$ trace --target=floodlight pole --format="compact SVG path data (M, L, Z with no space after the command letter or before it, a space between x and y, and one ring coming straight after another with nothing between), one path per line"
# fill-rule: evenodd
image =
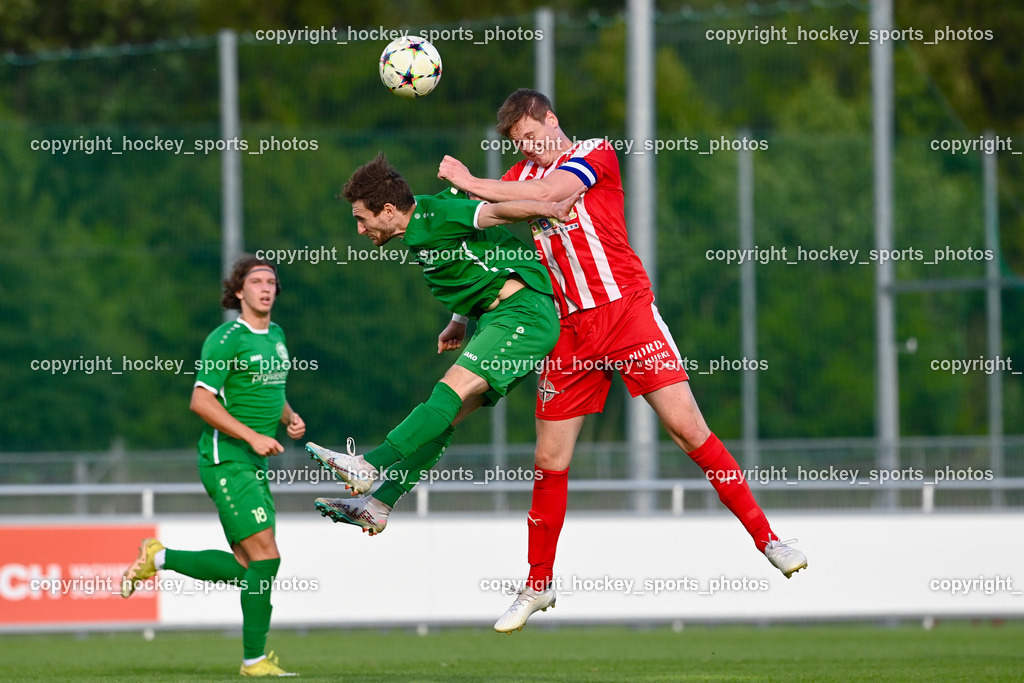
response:
M244 243L242 220L242 196L241 153L237 146L228 144L221 153L222 209L222 276L227 277L233 264L244 251ZM225 29L218 32L221 140L228 141L241 137L238 92L237 37L233 30ZM228 310L224 311L224 321L234 320L238 312Z
M876 423L877 451L876 462L879 469L894 470L899 468L899 397L895 317L895 269L893 260L881 259L875 268L876 370ZM892 41L872 41L870 51L873 115L875 248L886 252L893 248L893 217L892 154L894 121L893 108L893 64ZM892 29L892 0L871 0L870 25L872 30L887 31ZM895 490L882 489L878 503L885 508L895 508L898 501Z
M1000 249L997 194L998 184L997 155L993 152L982 154L983 165L985 242L987 250L991 251L993 258L986 263L986 297L987 353L991 362L996 362L1002 358L1002 315L1001 304L1002 286L1000 270ZM990 466L994 476L997 480L1004 475L1003 435L1004 431L1003 414L1003 373L997 370L988 375ZM1005 501L1002 489L995 489L993 493L993 506L1002 507ZM993 142L997 139L993 131L987 131L985 136L987 141Z
M754 469L759 463L758 440L759 436L758 407L758 368L751 367L744 370L742 380L742 426L744 461L746 468ZM739 246L743 253L753 253L754 243L754 198L753 175L753 151L745 147L738 152ZM749 360L757 359L757 314L756 291L756 268L754 259L748 259L741 265L740 282L741 316L741 345L743 357ZM741 139L749 138L751 134L749 130L744 129L739 132Z
M535 22L536 30L542 34L542 38L534 41L535 65L535 89L547 96L554 106L555 100L555 20L554 11L550 8L537 8L535 15Z
M643 150L643 140L653 140L655 136L654 46L655 42L653 0L627 0L627 138L633 141L636 147ZM626 165L629 183L627 215L630 243L646 268L654 290L657 276L655 210L655 188L656 178L653 154L633 154L628 156ZM628 400L628 419L627 432L629 449L628 458L632 479L643 480L656 478L658 468L658 428L655 413L643 399ZM649 512L655 508L654 494L649 491L637 491L633 502L638 512Z
M507 400L499 400L490 411L491 417L491 437L492 465L495 470L496 480L500 481L497 473L506 471L508 466L507 417ZM502 156L496 145L490 145L486 154L486 177L494 179L500 178L502 174ZM507 493L500 491L495 493L494 501L495 511L506 513L509 509ZM484 133L484 137L495 142L499 139L493 126L488 126Z

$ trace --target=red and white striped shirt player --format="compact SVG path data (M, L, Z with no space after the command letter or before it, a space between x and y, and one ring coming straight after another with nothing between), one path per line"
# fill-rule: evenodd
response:
M808 565L805 554L778 539L754 498L737 462L705 422L694 399L675 344L656 307L647 274L628 241L618 160L607 140L593 139L574 143L563 131L547 97L536 91L521 88L508 97L498 112L498 132L512 141L524 157L499 180L476 178L454 157L443 158L437 176L487 201L530 199L559 202L587 188L564 223L543 219L532 224L535 242L552 279L561 322L560 338L548 358L539 381L536 412L537 439L533 496L528 518L528 584L493 627L501 633L521 629L531 615L555 604L557 582L552 575L555 553L566 510L569 465L585 415L602 411L614 371L619 372L632 396L642 396L653 407L672 439L704 472L720 499L748 531L755 545L787 578Z
M558 169L575 175L588 189L575 206L575 220L562 224L549 220L531 221L533 236L542 261L549 269L556 292L556 304L562 318L578 309L588 309L608 303L640 289L650 288L650 282L641 262L629 244L624 217L624 196L617 156L606 140L598 138L576 143L546 168L526 158L513 166L501 179L507 181L519 181L543 178Z

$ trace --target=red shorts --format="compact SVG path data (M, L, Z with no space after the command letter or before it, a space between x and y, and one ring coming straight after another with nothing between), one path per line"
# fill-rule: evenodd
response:
M631 395L635 397L688 379L675 342L654 304L654 296L650 289L641 289L600 307L576 311L562 319L558 342L541 368L536 406L536 417L547 420L562 420L603 411L614 371L620 373Z

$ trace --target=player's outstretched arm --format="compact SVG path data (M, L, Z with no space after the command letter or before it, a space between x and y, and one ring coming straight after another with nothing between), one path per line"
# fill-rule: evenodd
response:
M246 441L256 453L262 456L276 455L283 452L284 448L277 440L260 434L235 418L220 403L212 392L200 386L195 386L193 392L189 408L205 421L219 431L228 436Z
M585 187L583 181L570 171L556 170L543 178L512 182L474 177L462 162L446 154L439 166L438 177L449 182L458 189L474 195L484 200L494 202L503 202L515 200L532 200L558 202L570 196L577 190Z
M547 202L528 200L518 200L487 204L481 207L477 220L477 227L482 229L496 225L500 225L538 218L549 217L563 222L568 219L572 212L573 207L586 189L581 183L579 188L564 199L558 202Z

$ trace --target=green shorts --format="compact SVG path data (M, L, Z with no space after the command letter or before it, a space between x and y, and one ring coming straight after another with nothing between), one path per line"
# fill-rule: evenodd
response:
M211 466L199 466L200 478L207 492L216 505L224 532L229 544L233 545L261 531L275 526L275 508L264 469L249 463L229 461Z
M559 320L551 297L525 286L500 303L498 307L480 316L476 330L456 364L469 370L486 380L490 388L484 395L484 406L495 404L530 373L538 369L557 341L560 333Z

